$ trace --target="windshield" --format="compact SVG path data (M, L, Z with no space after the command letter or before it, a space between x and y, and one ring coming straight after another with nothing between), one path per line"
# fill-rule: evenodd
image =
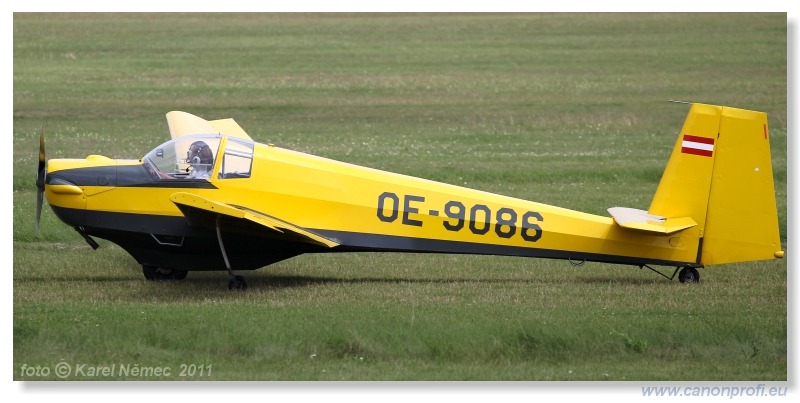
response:
M190 135L171 140L159 146L146 155L143 159L151 173L162 179L209 179L214 165L214 160L218 150L221 139L220 135Z

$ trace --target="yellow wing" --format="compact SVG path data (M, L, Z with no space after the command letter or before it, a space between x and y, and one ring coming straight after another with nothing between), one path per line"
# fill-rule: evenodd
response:
M208 121L192 114L180 111L170 111L166 116L171 137L174 139L182 136L194 134L222 134L245 139L252 140L242 128L232 119L221 119L212 121Z
M245 207L232 205L207 199L191 193L178 192L171 195L170 200L177 205L192 225L202 225L202 218L211 215L215 217L225 217L236 221L253 223L257 224L278 237L298 242L314 244L331 248L339 245L339 243L292 224L251 209Z

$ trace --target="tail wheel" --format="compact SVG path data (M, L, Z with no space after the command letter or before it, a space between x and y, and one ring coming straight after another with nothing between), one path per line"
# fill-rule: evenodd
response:
M188 273L187 271L183 270L166 269L151 265L142 265L142 268L144 276L147 280L155 281L166 280L180 280L185 279Z
M692 267L684 267L680 272L678 276L680 283L696 283L700 281L700 277L699 273L696 268Z

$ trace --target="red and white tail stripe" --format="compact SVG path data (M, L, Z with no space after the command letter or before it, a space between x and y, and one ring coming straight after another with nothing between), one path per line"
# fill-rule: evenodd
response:
M715 139L684 134L681 153L710 157L713 155Z

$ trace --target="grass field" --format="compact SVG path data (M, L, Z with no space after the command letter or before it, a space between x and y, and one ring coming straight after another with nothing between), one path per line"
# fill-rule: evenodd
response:
M702 268L702 283L688 286L637 268L589 263L578 268L561 261L461 255L366 254L304 255L246 274L250 288L244 293L228 292L225 273L191 273L183 283L146 283L136 262L117 246L104 241L96 252L45 207L40 238L34 234L35 174L39 130L46 132L48 159L103 154L113 158L138 158L169 138L164 113L179 109L211 119L232 117L258 141L349 162L598 214L615 205L647 209L688 107L666 102L671 99L735 106L768 112L782 241L787 235L787 27L785 14L477 14L462 15L162 14L18 14L14 14L13 133L13 379L20 380L60 379L54 372L59 362L71 365L70 380L579 380L677 381L696 380L787 380L787 263L783 260ZM120 374L123 366L171 368L168 376ZM117 366L114 376L86 374L90 367Z

